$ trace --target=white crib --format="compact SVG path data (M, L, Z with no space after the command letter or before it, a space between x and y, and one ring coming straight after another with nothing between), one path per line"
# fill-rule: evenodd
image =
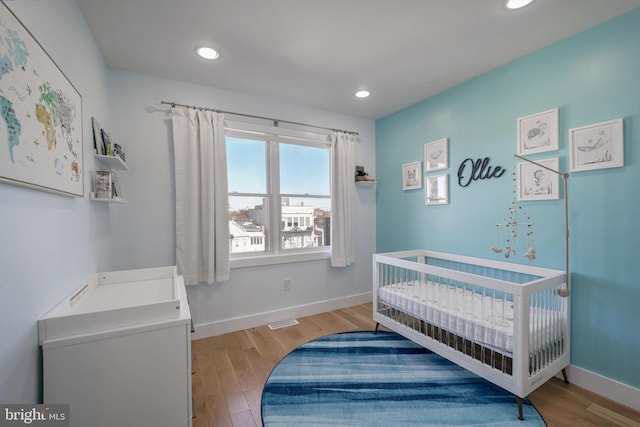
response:
M522 399L560 371L567 381L565 367L570 363L569 297L561 296L565 287L565 272L550 269L422 250L374 254L373 320L406 337L516 395L519 415L522 420Z

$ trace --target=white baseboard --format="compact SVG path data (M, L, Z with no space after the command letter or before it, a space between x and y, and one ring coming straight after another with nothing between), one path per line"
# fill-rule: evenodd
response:
M369 292L361 294L346 297L322 301L304 305L247 316L229 319L213 322L195 325L195 331L192 335L192 339L198 339L220 335L265 325L282 320L308 316L353 306L362 304L372 302L372 293Z
M570 365L567 369L568 378L569 382L615 402L633 409L640 412L640 389L636 388L606 377L576 366Z

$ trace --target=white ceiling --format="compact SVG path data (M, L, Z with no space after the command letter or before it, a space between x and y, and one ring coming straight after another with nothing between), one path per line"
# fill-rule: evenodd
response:
M640 6L640 0L539 0L519 11L507 11L501 0L109 0L76 0L109 67L211 86L239 93L268 98L363 118L376 119L392 113L536 50ZM219 60L210 63L194 55L198 45L212 45L222 53ZM368 99L355 99L354 91L365 88L373 93Z

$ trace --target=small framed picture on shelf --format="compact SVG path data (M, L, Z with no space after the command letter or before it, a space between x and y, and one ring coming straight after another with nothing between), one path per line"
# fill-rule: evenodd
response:
M517 154L524 155L557 150L559 149L558 132L558 108L518 118L517 123L517 139L518 143L517 150Z
M544 168L538 165L543 165L555 171L559 170L559 158L555 158L536 160L537 165L529 162L524 162L518 163L517 173L518 175L518 198L523 201L534 200L548 200L559 199L559 175Z
M103 142L102 137L102 129L99 123L95 117L92 117L93 138L94 144L94 149L96 154L101 155L105 155Z
M424 145L424 156L425 170L428 172L448 168L448 157L447 138L446 138L428 143Z
M435 175L424 177L425 185L425 205L443 205L449 203L448 196L448 174L443 174L439 175Z
M95 174L94 189L95 187L95 198L113 198L113 177L112 172L108 171L96 171Z
M111 140L111 137L108 132L107 132L103 129L101 129L101 134L103 149L103 154L106 155L113 155L113 148Z
M411 190L418 189L422 188L422 165L420 161L416 162L408 163L402 165L402 170L403 190Z
M570 170L574 172L610 168L620 167L624 166L623 125L623 118L613 120L589 125L570 129L569 133L570 155Z
M111 172L112 182L112 197L116 198L123 198L122 190L117 176L115 172Z
M125 157L125 153L124 149L120 144L114 143L113 146L113 155L120 157L120 159L124 162L126 162Z

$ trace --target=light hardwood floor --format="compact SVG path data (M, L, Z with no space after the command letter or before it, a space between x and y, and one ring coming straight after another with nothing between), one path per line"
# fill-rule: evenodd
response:
M297 319L301 324L272 331L265 326L199 340L194 340L192 344L195 372L192 377L193 383L193 397L196 416L193 420L193 427L220 426L248 427L261 426L260 401L263 387L271 371L284 356L300 345L316 338L333 333L357 330L372 330L375 326L372 317L372 304L364 304L353 307ZM529 398L541 414L549 427L604 427L613 426L640 427L640 413L613 403L577 386L565 383L554 378L534 392ZM514 397L514 414L517 409ZM515 418L514 427L518 425Z

